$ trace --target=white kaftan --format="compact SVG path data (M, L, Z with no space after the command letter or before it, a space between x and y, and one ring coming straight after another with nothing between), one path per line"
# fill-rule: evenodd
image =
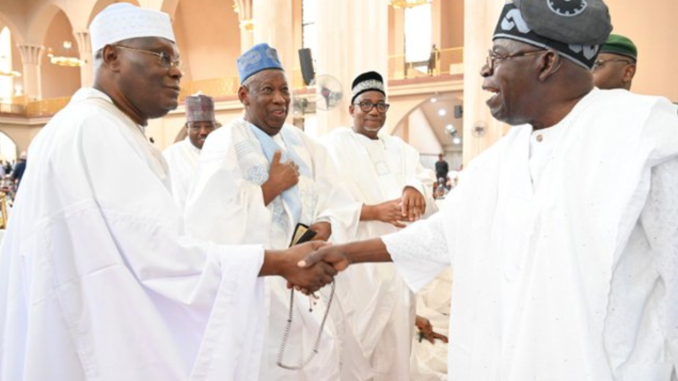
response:
M262 132L243 119L237 119L212 133L206 142L201 153L196 178L189 194L185 211L187 231L195 237L210 239L218 243L260 243L267 248L280 249L288 247L297 221L309 225L319 221L331 221L333 236L346 237L346 232L358 219L359 207L343 189L337 179L333 165L324 148L293 126L285 125L280 133L273 138L274 144L287 155L295 154L301 175L291 200L278 196L267 207L264 203L261 186L267 179L270 165L261 142L256 134ZM317 381L338 379L343 327L340 305L335 297L328 322L323 332L318 355L307 367L299 371L284 370L276 365L278 352L287 321L290 293L283 279L267 279L269 324L266 336L265 350L260 379L265 381L286 380L302 380ZM329 288L320 291L321 298L310 312L309 299L296 291L294 317L286 352L285 364L295 365L312 350L325 309ZM298 220L293 217L295 208L299 211Z
M118 381L252 380L257 378L263 343L264 283L257 277L264 259L262 246L230 247L195 241L182 235L180 210L170 194L165 162L159 151L150 145L139 127L113 105L109 97L97 90L85 88L76 93L67 107L53 117L34 139L30 148L31 160L23 180L9 228L0 248L0 381L87 380Z
M194 146L187 136L185 139L172 145L163 151L163 155L168 165L170 176L172 193L175 199L182 209L184 208L189 189L195 173L200 153L200 149Z
M404 280L415 290L427 283L448 265L452 264L454 281L450 322L449 379L467 381L547 381L669 381L678 364L678 174L678 116L665 99L635 95L625 91L594 90L580 101L558 125L535 133L530 126L513 127L506 137L478 157L466 171L462 183L449 194L441 212L398 233L383 238Z
M374 381L410 380L409 365L412 336L414 332L414 297L402 279L396 272L393 263L374 263L350 267L342 281L341 294L343 308L349 323L359 341L362 350L375 372ZM405 187L410 186L417 190L426 198L428 215L438 210L432 195L433 172L424 168L419 161L419 154L415 149L398 138L380 134L378 139L372 140L347 128L337 128L323 138L323 143L327 148L339 171L339 180L348 187L354 199L362 204L373 205L400 198ZM362 240L381 236L399 230L394 225L377 221L361 221L351 236L350 240Z

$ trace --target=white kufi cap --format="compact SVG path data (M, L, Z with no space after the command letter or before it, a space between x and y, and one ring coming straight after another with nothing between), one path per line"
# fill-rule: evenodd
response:
M94 53L100 50L108 44L112 44L127 39L143 37L160 37L175 42L175 39L170 18L168 14L162 12L138 7L128 3L116 3L107 7L96 16L90 26L90 33L92 52Z

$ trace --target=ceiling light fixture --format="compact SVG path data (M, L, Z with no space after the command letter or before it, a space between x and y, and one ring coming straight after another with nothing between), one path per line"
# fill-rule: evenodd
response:
M68 52L69 54L72 44L70 41L63 41L63 48L66 53L62 56L55 56L51 48L48 49L47 55L51 63L60 66L73 67L77 67L81 66L86 62L76 57L68 56Z
M11 65L7 65L8 57L4 55L0 57L0 62L4 63L0 66L9 67L8 69L0 69L0 76L13 77L20 77L21 73L17 71L11 70Z
M429 4L433 1L431 0L391 0L390 3L391 6L396 9L404 9L413 8L422 5Z

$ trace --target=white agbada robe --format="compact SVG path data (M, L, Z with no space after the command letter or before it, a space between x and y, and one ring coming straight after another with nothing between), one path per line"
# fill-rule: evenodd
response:
M300 176L298 185L301 209L300 221L293 220L290 206L279 196L266 207L260 185L268 178L269 164L259 141L253 132L254 126L242 119L237 119L212 133L203 148L199 161L197 175L188 197L185 215L188 232L196 237L208 239L218 243L261 243L267 248L280 249L288 247L297 221L308 225L318 221L332 222L332 236L345 240L346 233L358 220L359 207L342 188L330 159L324 148L293 126L286 125L273 139L282 151L288 152L291 145L303 163L296 163L311 170L310 176ZM260 380L307 380L311 381L338 380L344 328L340 305L335 297L321 340L318 355L307 367L299 371L286 370L275 365L288 317L290 293L284 280L267 279L268 307L268 328ZM317 336L329 293L329 286L320 291L320 298L313 307L313 311L309 312L309 298L296 291L294 317L287 345L285 363L295 365L311 352ZM294 142L283 140L284 135L293 137Z
M385 380L391 381L409 380L409 361L412 337L414 333L415 303L414 297L391 263L374 263L361 266L352 266L347 271L339 295L349 323L360 343L361 349L375 372L374 381ZM347 128L337 128L321 139L338 169L340 181L348 187L353 198L362 204L373 205L400 198L405 187L410 186L417 190L425 197L427 204L427 216L438 210L432 195L433 172L424 168L419 161L419 154L415 149L398 138L379 133L379 139L372 140ZM394 225L376 221L361 221L351 235L350 240L362 240L381 236L399 230Z
M184 208L189 189L194 175L197 168L198 159L200 154L200 149L194 146L191 142L188 136L185 139L172 145L163 151L163 155L168 165L170 176L172 194L179 205Z
M462 183L450 193L441 212L383 240L409 286L416 291L451 263L454 274L450 325L449 380L519 381L530 380L569 381L669 381L678 364L678 177L678 118L666 99L634 95L625 91L593 91L579 102L566 118L550 129L534 132L530 126L513 127L507 136L477 158L465 172Z
M83 88L76 93L67 107L53 117L34 139L30 148L31 161L23 180L10 225L0 250L0 377L2 381L86 380L119 381L177 380L256 380L263 344L264 292L263 282L257 278L263 261L262 246L222 246L190 239L183 235L180 210L170 194L165 162L160 152L148 143L139 126L114 106L108 96L94 89Z

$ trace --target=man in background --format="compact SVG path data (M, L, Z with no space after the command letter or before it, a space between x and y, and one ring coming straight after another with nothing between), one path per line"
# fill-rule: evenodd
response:
M445 159L444 160L444 156L441 152L438 156L438 161L436 161L435 166L436 179L441 179L439 178L447 179L449 170L449 165Z
M431 192L433 172L423 168L419 160L419 153L411 146L399 139L380 132L385 123L389 105L386 101L385 85L382 77L378 72L370 71L356 77L352 85L352 98L348 110L353 119L353 126L349 128L337 128L322 139L339 171L336 182L346 185L354 199L361 203L360 222L349 238L353 241L376 237L393 232L437 210ZM410 380L409 361L415 318L415 305L414 296L391 264L371 264L367 266L354 266L341 281L346 281L339 290L343 308L349 323L360 343L361 349L375 373L373 380L378 381ZM431 325L424 319L420 319L422 326ZM426 330L426 335L433 335L432 330Z
M18 188L23 176L26 169L27 163L27 151L21 151L19 159L13 170L11 174L12 179L16 182L16 186L18 190Z
M201 94L186 97L185 102L187 120L185 126L187 137L183 140L167 148L163 153L169 167L173 195L175 199L183 209L197 166L198 159L205 140L209 134L221 125L215 119L214 101L211 97Z
M624 36L612 33L605 43L601 46L599 55L593 66L592 71L595 86L601 89L621 89L630 90L632 85L632 81L636 72L636 68L638 53L635 44L628 38Z

